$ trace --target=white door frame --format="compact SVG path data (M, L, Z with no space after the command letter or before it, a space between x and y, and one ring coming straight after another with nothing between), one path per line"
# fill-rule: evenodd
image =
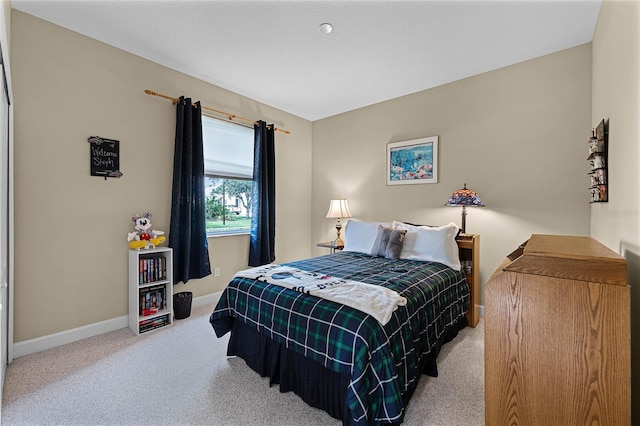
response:
M8 323L6 326L7 334L7 360L2 360L2 380L4 380L4 374L5 362L10 364L13 360L13 334L14 290L14 164L13 157L14 151L13 106L14 102L12 88L11 70L8 45L7 23L11 17L6 15L6 11L10 14L10 9L6 10L3 1L0 5L0 52L4 66L5 74L8 103L8 159L8 212L2 212L7 214L8 225L7 227L8 239L6 248L8 252L7 266L8 302L8 306L2 308L8 310ZM3 383L0 383L1 390Z

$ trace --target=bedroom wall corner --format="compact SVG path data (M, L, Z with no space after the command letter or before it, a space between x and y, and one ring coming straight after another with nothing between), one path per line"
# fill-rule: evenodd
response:
M592 127L603 119L608 122L609 138L609 202L591 204L591 236L626 258L628 265L628 280L631 287L631 376L632 424L640 424L640 261L640 170L640 2L603 0L593 39L593 76Z
M326 241L335 235L334 222L325 218L329 199L340 195L348 199L351 211L356 219L378 221L396 220L435 225L461 222L461 209L443 206L453 192L465 184L477 191L487 208L468 209L467 232L480 234L480 261L481 283L485 282L505 256L534 233L589 235L588 181L585 157L585 129L591 130L591 45L585 44L538 58L314 122L313 127L313 178L312 225L313 241ZM439 182L434 184L386 186L385 174L386 148L388 143L408 140L439 135ZM320 255L323 249L314 249Z

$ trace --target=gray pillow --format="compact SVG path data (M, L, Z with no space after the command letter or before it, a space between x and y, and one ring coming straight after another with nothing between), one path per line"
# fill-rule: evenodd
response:
M380 225L372 247L371 254L373 256L378 256L396 260L400 258L401 253L406 230L397 230Z

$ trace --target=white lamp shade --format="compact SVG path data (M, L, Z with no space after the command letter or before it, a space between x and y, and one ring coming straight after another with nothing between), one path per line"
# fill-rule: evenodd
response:
M348 204L346 199L335 199L331 200L329 210L326 216L328 218L348 218L352 217L350 210L349 212Z

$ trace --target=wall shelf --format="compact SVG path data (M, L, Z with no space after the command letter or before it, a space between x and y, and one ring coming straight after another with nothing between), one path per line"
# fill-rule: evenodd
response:
M608 202L608 130L603 119L592 133L592 137L588 140L589 150L589 155L586 161L589 161L590 169L589 175L591 183L590 190L590 203L604 202Z

